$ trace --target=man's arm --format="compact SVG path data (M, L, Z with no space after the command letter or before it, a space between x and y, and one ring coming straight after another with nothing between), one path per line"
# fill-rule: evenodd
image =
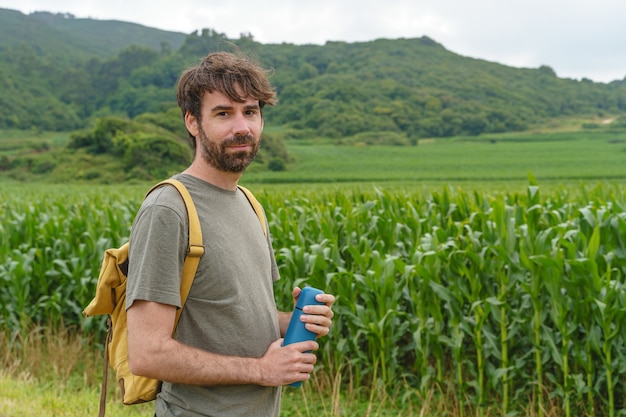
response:
M262 358L254 358L220 355L201 350L178 342L170 336L175 321L176 307L158 303L138 300L127 310L129 363L131 371L135 374L176 383L204 385L224 385L255 384L265 386L279 386L309 379L317 357L305 351L317 350L319 346L316 342L308 341L281 347L282 340L280 339L271 344Z

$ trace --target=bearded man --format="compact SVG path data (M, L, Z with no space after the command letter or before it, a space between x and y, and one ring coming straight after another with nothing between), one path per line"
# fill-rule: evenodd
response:
M221 52L210 54L198 65L184 72L178 82L177 97L187 131L194 145L194 159L188 168L173 177L186 185L198 212L205 248L179 321L175 335L171 334L180 300L181 274L188 244L188 222L185 205L174 187L160 187L146 198L133 223L130 239L127 303L129 363L134 374L164 381L155 403L157 417L185 416L279 416L281 386L309 379L316 360L317 341L308 341L281 346L292 313L277 312L272 286L279 277L270 235L265 235L250 202L238 186L239 180L259 149L263 127L263 107L276 104L276 95L267 77L267 72L249 58L236 54ZM333 315L334 296L322 293L316 297L323 305L307 306L301 319L309 330L320 336L328 334ZM295 303L301 290L295 287L292 294Z

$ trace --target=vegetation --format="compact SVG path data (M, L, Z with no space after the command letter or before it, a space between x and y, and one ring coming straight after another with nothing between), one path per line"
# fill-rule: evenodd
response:
M266 207L282 273L278 295L294 284L314 284L338 295L337 319L331 337L322 344L319 369L301 399L287 390L283 415L299 415L294 404L306 403L310 414L341 415L339 410L357 415L501 415L503 403L511 415L546 416L579 415L607 416L622 413L624 386L617 374L623 365L619 290L624 274L623 134L616 124L580 129L580 120L546 133L507 134L427 140L414 147L318 145L297 137L284 141L298 163L286 172L252 169L244 177ZM92 295L103 249L124 242L148 182L108 185L5 182L0 192L4 220L0 228L0 327L2 368L9 383L39 394L49 410L61 398L91 410L96 404L103 321L83 318L80 312ZM41 155L74 146L85 155L99 152L99 142L151 132L137 120L105 118L92 130L72 134L5 132L0 137L1 155ZM90 353L55 359L54 346ZM543 187L528 187L527 171L535 169ZM112 415L142 412L110 405ZM271 128L268 134L287 137L291 131ZM111 170L101 165L93 169L105 178ZM110 403L120 396L112 380ZM290 308L284 295L277 298L282 308ZM66 381L70 381L52 389L49 380ZM21 413L9 401L10 416ZM53 183L57 170L48 173Z
M626 79L606 84L557 78L551 68L518 69L458 56L427 37L357 43L330 42L322 46L262 45L246 34L235 41L209 29L183 36L133 25L41 13L31 15L0 9L0 210L0 393L0 415L52 414L78 416L95 409L104 321L80 314L92 296L103 251L126 240L141 199L150 184L183 168L192 156L172 91L180 71L211 51L236 48L257 57L270 68L281 101L267 110L263 151L244 176L266 208L282 277L277 286L277 302L282 309L291 309L290 287L307 283L337 294L336 319L330 337L322 342L315 378L300 391L286 389L284 415L531 416L616 416L626 413L624 380L619 376L626 367L625 345L626 225L623 163L626 139ZM111 407L112 415L149 412L150 406L129 409ZM101 30L111 34L109 45L102 44ZM111 395L120 396L111 382Z
M582 129L580 125L593 123L593 119L572 121L564 127L557 125L542 133L531 132L420 140L419 146L364 145L360 144L337 145L330 139L314 139L292 138L293 130L268 127L259 155L244 177L246 182L260 184L301 184L349 182L367 184L419 183L420 187L482 183L491 190L524 186L528 173L533 173L543 185L559 184L574 185L607 181L624 183L623 157L626 150L626 127L620 127L619 121L589 129ZM158 119L148 114L135 119L101 118L92 129L71 133L34 133L18 131L0 131L0 177L23 181L115 183L155 181L179 171L188 164L192 154L180 129L178 111Z
M77 59L108 58L115 56L122 50L132 45L155 49L178 49L184 41L186 34L166 31L147 27L132 23L116 21L105 21L88 18L78 18L68 13L59 13L55 14L43 11L38 11L25 15L16 10L0 9L0 30L2 34L0 38L0 48L5 49L19 45L29 45L37 48L37 54L44 55L49 54L61 57L68 61Z
M209 28L184 36L120 22L103 22L42 13L25 16L18 12L0 10L0 51L0 128L37 129L66 131L84 127L98 117L112 115L133 118L141 114L166 112L175 105L174 85L181 70L212 51L239 49L256 57L272 70L272 81L277 87L280 104L266 113L267 123L315 133L309 136L342 139L363 133L389 139L392 144L415 143L423 137L440 137L523 130L549 118L577 115L608 117L626 111L626 81L615 81L608 84L557 78L551 68L521 69L455 55L430 38L384 40L360 43L330 42L324 45L259 44L249 34L233 40ZM99 54L105 38L109 49ZM146 40L161 41L160 49ZM106 30L106 37L96 35Z
M527 192L487 193L444 190L427 193L351 190L310 192L296 189L257 193L268 213L282 278L277 287L277 302L282 309L290 309L289 290L293 284L318 286L338 295L335 326L319 352L319 377L340 375L340 383L361 389L361 395L381 390L391 397L422 401L433 394L453 405L453 415L494 415L493 408L519 414L546 415L618 415L626 407L622 402L626 388L617 374L626 364L623 346L626 341L621 316L624 309L623 286L626 281L626 216L626 196L621 188L606 186L557 191L544 195L532 179ZM81 311L93 295L101 255L105 247L120 244L125 238L145 188L101 186L26 187L18 197L13 185L2 188L2 207L5 217L0 235L0 278L4 289L0 297L0 322L8 340L20 341L19 335L32 328L55 329L62 325L88 337L82 350L97 351L87 340L103 340L103 320L82 317Z
M86 415L97 415L99 403L103 354L92 346L87 345L83 339L65 330L56 329L53 333L49 328L42 331L35 330L18 335L12 340L4 340L5 333L0 333L0 415L14 417L49 416L82 417ZM357 394L354 386L337 384L333 379L318 373L315 379L298 389L286 388L283 395L281 416L288 417L336 416L342 414L365 416L392 417L399 415L409 415L411 404L402 402L398 403L384 392L375 392L370 399ZM109 372L106 415L112 417L128 417L153 415L154 403L129 406L122 405L120 389ZM421 407L424 411L435 409L435 405L429 403Z
M529 173L533 173L542 184L575 183L580 182L593 183L603 181L622 181L626 178L622 169L626 147L626 138L620 132L565 132L488 135L426 140L416 147L374 146L339 146L331 144L315 144L287 141L287 147L297 162L285 172L260 172L245 176L246 182L269 183L314 183L343 182L385 184L403 182L409 186L425 187L432 184L438 187L443 184L466 185L476 186L477 181L493 189L501 189L514 184L519 188L526 182Z
M187 139L175 101L174 86L181 71L214 50L241 50L256 57L269 69L281 103L265 110L266 126L265 144L252 172L269 171L285 178L299 162L287 149L287 141L361 146L393 146L409 148L424 143L424 139L442 137L488 137L493 133L526 131L555 119L572 118L583 120L586 130L607 133L623 124L626 107L626 80L607 84L557 78L550 68L518 69L456 55L429 38L385 40L361 43L330 42L323 46L265 45L257 43L249 33L233 40L208 28L188 35L171 33L122 22L77 19L70 15L37 12L27 16L15 11L0 9L0 69L0 130L30 131L33 137L46 131L73 132L64 149L46 144L33 148L27 143L0 155L0 171L11 177L26 180L34 175L54 181L82 180L103 183L160 179L188 163L191 153L184 145Z
M0 131L0 177L9 178L21 181L76 182L118 183L124 181L148 181L169 176L187 166L192 159L192 149L186 135L186 131L182 132L179 112L170 112L160 117L152 114L144 114L132 120L114 117L98 118L93 128L67 133ZM288 164L294 161L285 144L276 134L268 133L263 136L263 144L249 172L267 171L276 172L285 171Z

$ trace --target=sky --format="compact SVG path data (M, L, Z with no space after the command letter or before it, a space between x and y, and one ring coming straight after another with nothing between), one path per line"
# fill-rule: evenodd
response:
M207 28L237 39L243 33L251 35L259 43L323 44L328 41L362 42L383 38L390 39L428 37L443 45L447 50L461 55L520 68L537 68L543 65L551 67L559 77L577 79L587 78L599 83L626 79L626 1L622 0L323 0L224 1L198 0L0 0L0 8L17 10L27 14L37 11L72 14L77 18L126 21L164 30L188 33Z

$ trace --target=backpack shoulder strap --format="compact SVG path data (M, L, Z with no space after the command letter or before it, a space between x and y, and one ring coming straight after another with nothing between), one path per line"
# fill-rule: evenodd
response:
M187 209L189 225L189 240L187 254L183 268L183 273L181 283L181 307L183 307L190 290L200 259L204 253L204 248L202 240L202 233L199 218L194 204L190 194L182 182L172 179L168 179L158 183L149 190L146 196L156 189L167 184L174 186L181 196ZM174 331L182 312L182 308L177 310Z
M267 227L266 220L263 208L251 191L244 187L238 184L238 188L243 191L254 210L261 224L261 226L267 239Z

